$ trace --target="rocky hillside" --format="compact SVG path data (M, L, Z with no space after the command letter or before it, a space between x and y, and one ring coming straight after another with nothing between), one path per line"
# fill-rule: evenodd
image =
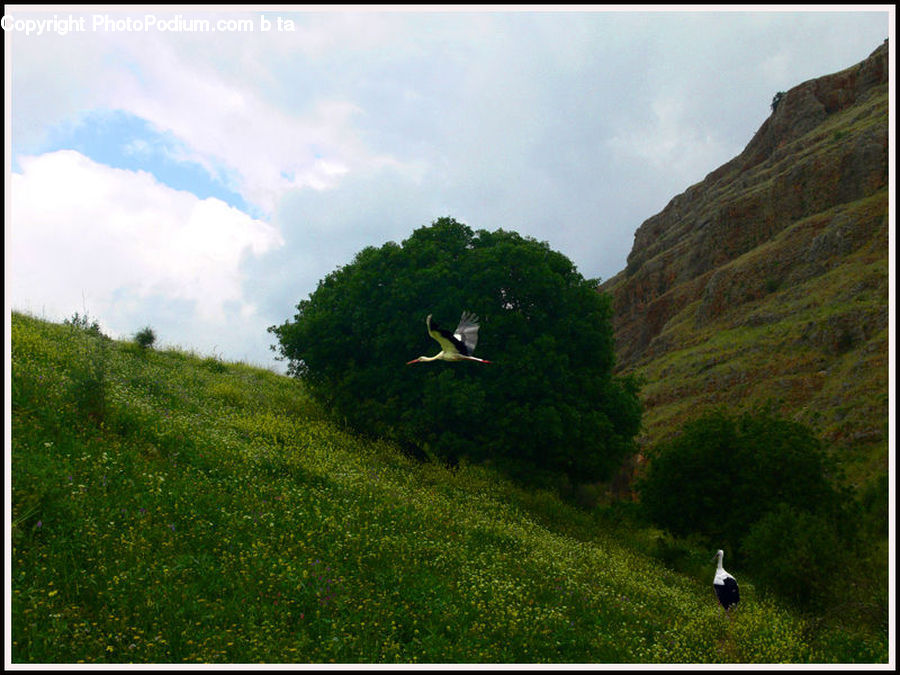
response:
M846 70L802 83L772 100L774 109L742 153L681 194L637 229L626 269L600 286L613 297L619 369L644 376L645 442L653 444L702 411L721 405L738 411L772 399L789 416L810 425L840 453L851 481L859 483L887 471L888 357L888 49L887 40L864 61Z

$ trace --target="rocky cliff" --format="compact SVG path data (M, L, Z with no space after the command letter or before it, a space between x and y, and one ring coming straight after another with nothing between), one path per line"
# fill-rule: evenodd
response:
M613 297L619 370L640 373L645 379L645 442L654 443L702 411L722 404L735 411L773 400L786 414L815 428L832 446L841 448L852 478L862 480L886 469L887 441L888 274L888 41L862 62L845 70L800 84L773 100L773 110L742 153L678 196L637 229L626 269L600 286Z

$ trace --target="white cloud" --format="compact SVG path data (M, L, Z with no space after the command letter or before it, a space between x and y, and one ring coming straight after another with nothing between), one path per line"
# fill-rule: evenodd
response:
M82 308L83 297L89 298L92 314L111 317L124 308L115 306L125 290L133 300L155 296L193 303L200 321L221 323L230 307L252 315L252 306L244 297L241 263L246 255L259 256L284 244L280 234L271 225L254 219L215 198L200 199L188 192L175 190L157 182L150 174L110 168L96 163L74 151L59 151L35 157L21 157L22 174L12 174L12 306L45 312L57 318L68 316Z
M358 49L386 37L350 40L367 18L328 13L301 26L297 33L219 33L196 40L194 35L151 31L94 35L86 42L85 35L47 36L47 40L27 40L17 34L13 67L15 100L13 127L22 143L35 145L51 125L67 121L77 111L96 109L121 110L146 120L162 133L171 133L183 146L182 161L195 161L264 214L271 215L284 192L295 188L333 189L347 173L388 164L403 166L403 162L388 154L371 152L359 136L358 121L366 113L359 105L337 93L325 91L318 85L304 88L301 75L296 96L284 97L283 82L271 82L271 67L257 62L278 55L296 61L296 69L311 68L324 49L332 49L343 41Z
M371 152L360 137L356 121L366 113L357 103L337 97L308 92L302 107L287 110L265 99L259 83L230 78L202 63L185 60L170 39L145 35L143 47L120 45L119 49L128 50L128 60L135 65L130 77L118 80L116 86L105 93L105 106L126 111L147 120L163 132L169 132L182 141L189 153L184 159L198 162L212 175L224 180L223 172L227 172L231 188L268 216L272 213L282 195L290 189L307 188L322 190L335 187L346 174L387 163L402 164L395 157Z

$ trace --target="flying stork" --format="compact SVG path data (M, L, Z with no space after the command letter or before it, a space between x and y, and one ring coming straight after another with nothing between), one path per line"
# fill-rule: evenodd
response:
M724 553L720 548L717 552L713 559L718 561L717 568L713 582L713 586L718 599L720 603L727 613L730 608L736 605L739 601L739 591L737 583L734 577L723 569L722 561Z
M463 311L459 324L454 332L441 328L432 322L432 315L430 314L425 318L428 334L440 344L442 351L432 357L424 356L408 361L406 365L437 360L454 361L468 360L484 363L491 363L490 361L472 356L477 342L479 323L476 315Z

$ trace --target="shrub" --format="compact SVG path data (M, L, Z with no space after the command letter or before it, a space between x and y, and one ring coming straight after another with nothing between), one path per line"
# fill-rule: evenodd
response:
M754 524L741 543L745 565L765 592L773 592L804 610L822 610L836 594L835 588L849 562L846 545L834 523L827 517L784 504L780 504Z
M155 332L148 326L142 329L136 333L134 338L136 343L142 348L145 349L152 348L156 340Z
M596 290L596 282L583 278L565 256L530 238L501 230L476 232L448 217L416 230L401 246L393 242L359 251L352 263L329 274L309 297L298 304L294 320L269 329L278 338L281 355L289 361L289 372L303 378L320 401L358 430L388 437L446 459L487 460L530 476L542 471L564 472L583 482L607 477L630 451L641 417L636 381L612 376L614 362L610 299ZM492 360L492 365L441 362L405 367L404 362L438 346L426 333L424 317L431 312L436 324L452 329L465 309L478 314L482 322L476 354Z
M774 95L770 105L772 113L776 111L779 104L785 95L786 92L780 91Z
M71 318L64 319L63 323L75 329L84 331L89 334L95 337L109 338L102 333L99 323L95 320L91 320L87 312L83 315L79 315L76 311Z
M686 424L679 435L651 450L648 471L638 484L642 505L651 520L675 534L701 533L715 542L717 547L738 549L740 540L758 520L783 503L804 511L836 513L840 510L841 495L830 485L827 474L828 464L818 439L803 425L777 417L769 410L765 409L735 417L718 410Z

